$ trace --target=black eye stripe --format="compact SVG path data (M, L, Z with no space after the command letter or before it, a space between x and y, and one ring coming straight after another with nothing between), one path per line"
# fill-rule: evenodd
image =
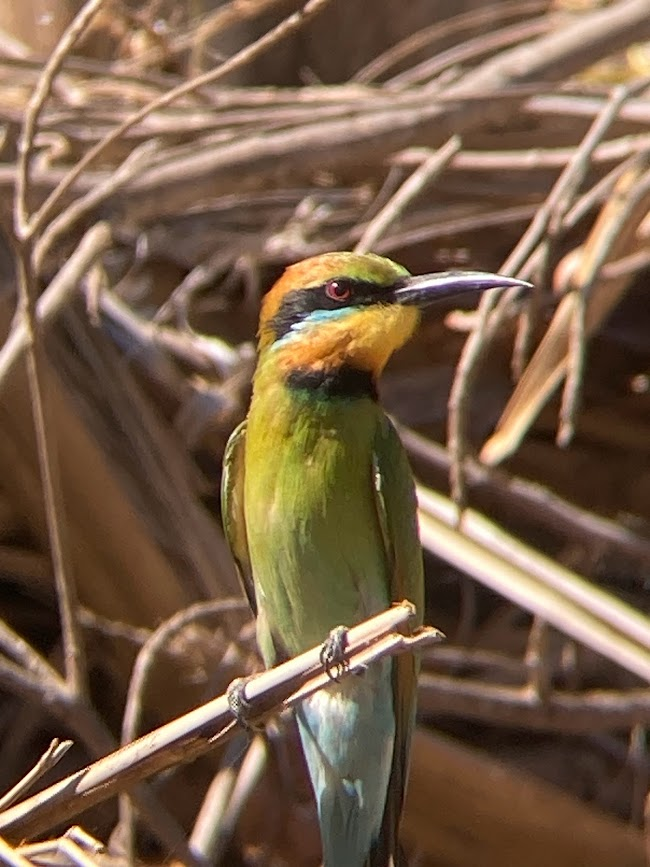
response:
M277 312L270 322L277 340L287 334L293 326L317 310L334 310L343 308L368 306L382 301L391 302L395 285L381 286L371 282L342 277L334 279L341 289L349 289L350 293L347 300L337 300L329 297L325 290L331 280L318 286L295 290L286 294Z

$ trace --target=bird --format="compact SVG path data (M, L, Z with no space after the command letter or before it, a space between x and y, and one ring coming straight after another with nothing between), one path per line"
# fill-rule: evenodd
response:
M414 277L401 265L373 253L330 252L290 265L263 298L259 320L258 355L248 416L233 432L225 449L222 479L222 516L224 529L245 593L255 616L258 646L267 669L319 644L335 653L341 626L350 627L406 598L415 606L417 626L423 622L424 582L413 474L398 434L378 401L378 380L391 355L413 335L424 308L437 301L491 288L528 285L521 281L485 272L443 272ZM373 662L362 674L332 679L326 687L302 701L296 710L300 739L316 802L325 867L386 867L403 863L398 837L415 715L418 661L412 653Z

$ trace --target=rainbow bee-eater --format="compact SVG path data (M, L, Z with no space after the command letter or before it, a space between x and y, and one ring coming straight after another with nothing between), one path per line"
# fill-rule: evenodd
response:
M224 526L248 599L257 617L257 642L268 667L324 642L339 625L352 626L405 598L413 602L421 625L424 602L422 554L418 536L414 480L396 430L378 403L377 382L390 356L412 335L425 305L470 291L525 283L483 272L449 272L413 278L403 266L373 254L329 253L291 265L262 301L259 329L259 355L248 417L230 437L225 457L222 496ZM398 858L397 833L408 767L409 746L414 720L418 662L412 654L375 662L362 674L341 678L302 702L296 713L301 740L317 804L325 867L387 867Z

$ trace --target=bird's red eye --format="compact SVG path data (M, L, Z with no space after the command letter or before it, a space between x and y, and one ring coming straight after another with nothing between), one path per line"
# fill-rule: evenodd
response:
M348 300L351 295L351 288L345 283L334 280L329 280L325 286L325 293L328 298L334 301L340 302Z

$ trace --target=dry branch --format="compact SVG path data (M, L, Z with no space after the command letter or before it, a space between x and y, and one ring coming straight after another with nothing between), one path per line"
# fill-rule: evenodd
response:
M605 204L588 240L580 253L580 261L568 280L572 291L563 299L535 355L516 388L505 410L495 433L482 449L481 460L490 465L498 463L515 449L538 413L568 371L570 377L567 383L569 397L561 412L559 437L566 446L569 435L568 426L573 430L576 398L575 394L584 373L583 355L586 339L601 327L629 286L629 280L622 277L615 286L608 282L594 288L594 283L606 262L637 251L642 242L634 237L641 221L647 216L650 199L650 151L638 157L619 179L611 197ZM576 323L577 333L572 329L571 322Z
M236 724L226 694L144 736L10 809L0 813L0 831L9 838L23 838L37 835L57 824L68 821L79 813L148 777L180 762L187 762L208 751L230 733ZM290 661L246 681L247 721L258 723L284 707L288 707L331 682L321 663L321 648L317 647ZM441 635L435 630L425 631L410 638L395 630L407 628L413 617L413 606L406 601L349 630L346 653L347 671L353 674L379 658L399 652L408 652L439 639Z
M453 502L438 493L419 486L420 530L424 547L522 607L541 617L562 632L575 638L644 680L650 683L650 619L643 614L588 581L526 546L471 509L464 510L461 527L457 529L457 513Z
M113 240L110 226L105 223L96 223L89 229L67 262L62 267L36 303L36 321L40 329L54 319L79 289L80 283L96 260L108 249ZM0 349L0 389L16 363L27 348L29 341L28 329L23 318L19 317Z

